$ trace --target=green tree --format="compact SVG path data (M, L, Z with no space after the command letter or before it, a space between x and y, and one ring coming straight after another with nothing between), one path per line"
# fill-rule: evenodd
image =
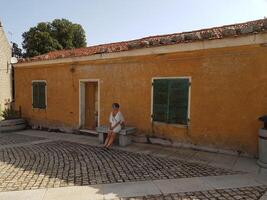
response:
M21 58L23 57L22 49L18 47L18 44L13 42L12 45L12 57Z
M84 47L88 44L86 44L86 39L85 32L82 27L82 26L78 24L74 24L73 27L73 45L76 47Z
M65 19L56 19L51 22L42 22L37 24L37 26L30 28L29 31L23 33L22 38L23 36L23 41L22 45L25 52L25 57L31 57L43 54L51 51L65 49L69 49L82 47L86 47L86 41L85 32L81 25L73 23Z

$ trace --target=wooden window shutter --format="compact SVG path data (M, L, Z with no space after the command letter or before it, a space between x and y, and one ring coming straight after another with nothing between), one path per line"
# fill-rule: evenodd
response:
M168 102L168 80L164 79L157 79L153 81L153 121L167 122L167 118Z
M39 89L38 84L39 83L35 82L33 83L32 84L32 99L33 97L32 102L33 100L32 104L33 108L38 108L39 106Z
M168 101L169 99L168 118L168 123L172 123L185 124L185 126L188 122L188 101L189 87L189 83L190 85L189 79L170 79L169 82L169 96Z
M44 82L33 82L32 85L32 96L33 100L32 104L33 108L39 108L43 109L46 108L46 83Z
M45 95L46 89L46 83L44 82L39 82L39 108L43 108L42 109L46 108L46 93Z

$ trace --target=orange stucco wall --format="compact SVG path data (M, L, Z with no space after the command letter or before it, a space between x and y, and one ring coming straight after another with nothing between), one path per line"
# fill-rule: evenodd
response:
M224 149L228 149L245 152L256 156L257 150L257 132L261 125L257 118L267 112L267 48L258 46L245 46L241 47L206 50L169 54L96 61L89 61L85 63L76 63L68 64L25 67L15 69L16 105L22 107L23 116L43 124L78 128L79 122L79 79L100 79L100 124L106 124L111 108L111 102L119 102L128 124L136 126L141 134L150 134L180 142L184 142ZM153 132L151 121L151 81L153 77L179 77L182 76L190 76L192 80L190 106L190 127L184 127L162 124L154 124ZM47 98L48 106L46 110L32 109L31 100L31 80L47 80Z

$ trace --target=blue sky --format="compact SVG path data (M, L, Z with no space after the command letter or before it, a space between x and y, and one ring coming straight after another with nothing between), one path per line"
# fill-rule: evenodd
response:
M22 42L22 33L26 31L31 27L42 21L51 21L56 18L65 18L75 23L81 24L84 28L86 32L88 45L92 45L113 42L135 39L147 36L187 31L210 27L242 22L263 18L267 15L267 0L182 0L86 0L0 0L0 19L2 22L9 39L19 44ZM7 32L12 32L12 38L10 33Z

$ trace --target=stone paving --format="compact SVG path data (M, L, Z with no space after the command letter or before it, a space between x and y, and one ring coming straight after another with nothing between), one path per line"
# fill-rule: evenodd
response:
M172 194L168 194L152 195L141 197L118 198L112 200L242 200L258 200L263 196L267 189L267 187L265 186L258 186L256 187L248 187L238 188L226 189L214 190L191 192L180 193Z
M20 144L19 143L31 142L45 139L46 138L39 137L29 136L13 133L0 133L0 148L3 145Z
M33 199L48 200L62 199L97 200L109 199L118 200L203 200L244 199L251 200L258 199L262 200L267 198L267 176L253 176L258 172L255 164L249 159L194 151L187 149L173 149L150 145L140 145L134 144L126 148L115 147L111 149L106 149L99 146L96 138L85 136L37 131L26 130L21 132L0 134L0 200L18 199L25 200ZM210 163L212 157L216 163Z
M31 189L58 187L77 185L86 185L110 183L151 180L164 179L171 179L210 176L229 175L239 173L234 171L210 166L202 164L157 157L147 154L142 154L113 149L107 149L99 147L64 141L54 141L52 142L41 143L37 145L30 145L11 148L0 149L0 191L26 190Z

